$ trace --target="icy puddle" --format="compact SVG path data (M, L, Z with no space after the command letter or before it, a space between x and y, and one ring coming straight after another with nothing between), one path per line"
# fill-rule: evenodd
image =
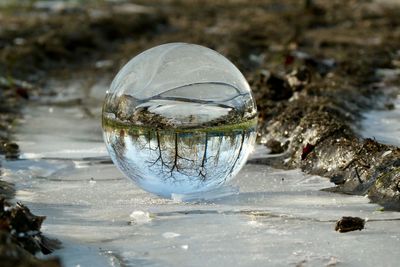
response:
M232 184L240 188L240 194L226 195L211 200L193 203L185 203L158 198L141 190L123 176L110 161L103 143L100 122L100 109L104 88L95 87L90 93L89 101L85 105L51 106L28 106L25 111L25 121L20 125L17 136L23 153L22 160L5 162L5 178L17 184L17 199L28 205L35 214L46 215L43 232L62 241L65 247L55 253L63 258L64 266L274 266L397 266L400 259L400 212L381 212L378 205L368 203L368 198L342 195L319 191L319 189L331 186L328 180L317 176L304 175L299 170L281 171L258 165L246 165ZM334 231L335 221L344 216L356 216L368 219L365 230L341 234ZM65 98L79 96L78 92L68 89Z

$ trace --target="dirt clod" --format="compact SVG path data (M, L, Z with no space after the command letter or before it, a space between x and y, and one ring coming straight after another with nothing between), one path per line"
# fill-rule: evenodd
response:
M365 221L364 219L357 217L342 217L341 219L337 221L335 227L335 231L342 233L358 230L360 230L364 229Z

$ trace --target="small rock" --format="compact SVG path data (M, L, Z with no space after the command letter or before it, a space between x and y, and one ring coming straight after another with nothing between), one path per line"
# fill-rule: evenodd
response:
M358 230L360 230L364 229L365 221L364 219L357 217L342 217L341 219L337 221L335 227L335 231L342 233Z
M336 185L344 184L346 180L345 176L342 174L333 174L330 178L330 182L334 183Z
M284 152L284 149L280 142L274 139L270 139L266 144L267 147L271 150L270 154L278 154Z

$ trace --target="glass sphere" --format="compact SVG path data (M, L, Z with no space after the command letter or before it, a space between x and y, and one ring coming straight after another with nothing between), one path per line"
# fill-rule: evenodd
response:
M171 194L189 194L213 190L227 182L243 167L255 141L256 115L256 107L247 81L238 69L222 55L211 49L198 45L182 43L170 43L155 47L145 51L132 59L119 71L106 94L103 110L103 126L105 143L113 161L125 175L131 179L142 189L164 197L171 197Z

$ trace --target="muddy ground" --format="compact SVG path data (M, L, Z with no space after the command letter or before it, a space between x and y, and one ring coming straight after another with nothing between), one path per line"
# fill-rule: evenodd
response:
M139 1L114 4L103 1L93 1L85 5L67 3L56 5L39 5L39 1L32 1L28 4L9 4L0 8L0 153L9 159L18 158L18 144L13 143L12 130L20 110L27 101L34 101L44 95L53 94L45 85L50 77L68 78L78 75L93 81L104 75L112 75L133 56L143 50L159 44L178 41L201 44L216 50L230 59L247 77L257 101L259 116L259 141L269 147L271 152L281 155L271 160L262 159L252 161L281 168L300 168L306 172L327 177L338 186L326 190L342 193L368 195L371 199L387 208L400 209L400 148L378 143L371 139L363 140L355 129L360 125L361 112L374 108L390 108L391 98L395 95L399 81L397 77L386 78L380 69L400 69L400 8L372 1L250 1L197 1ZM12 186L0 181L0 192L3 197L12 198ZM12 228L1 227L3 232L8 232L7 238L12 238Z

